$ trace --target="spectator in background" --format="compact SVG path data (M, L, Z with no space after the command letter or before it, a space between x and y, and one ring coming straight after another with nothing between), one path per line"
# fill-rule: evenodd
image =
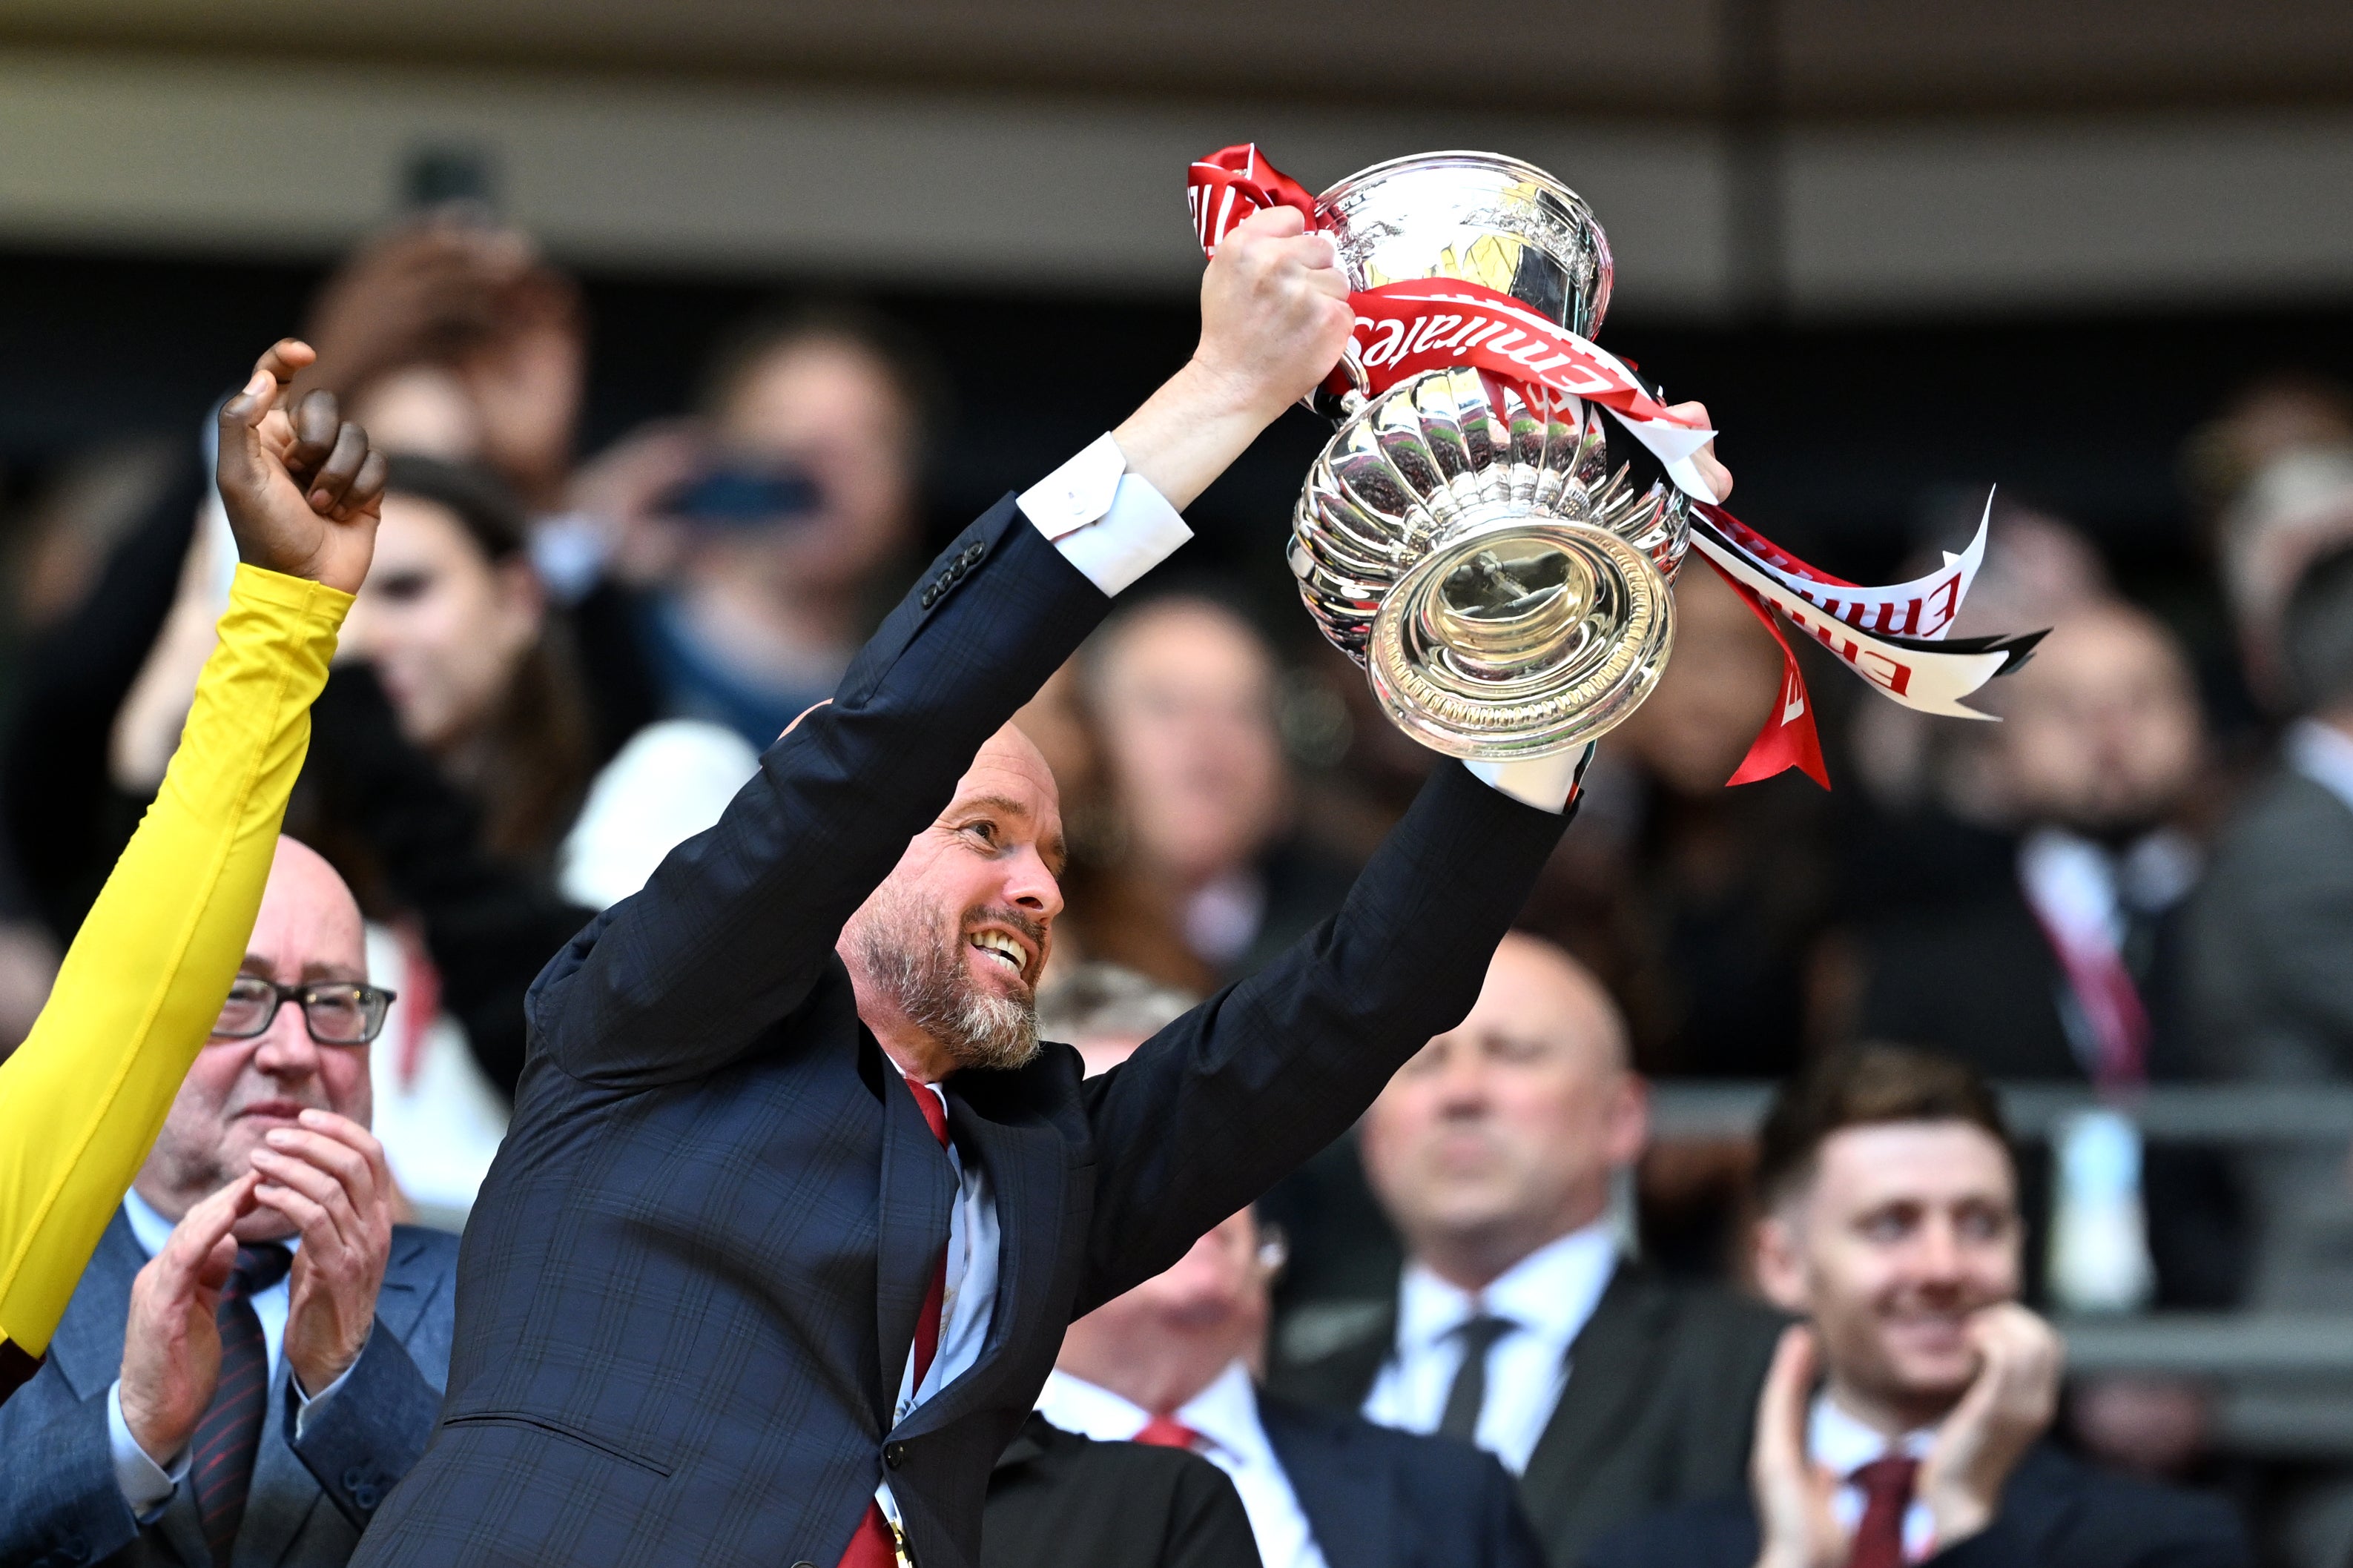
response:
M381 1133L405 1192L434 1218L460 1221L496 1150L523 1057L523 994L542 966L598 910L635 890L671 847L708 826L757 765L753 750L732 731L699 721L667 721L640 731L594 777L586 710L567 626L531 567L522 510L489 471L406 455L393 458L377 559L345 628L343 663L317 705L311 785L298 818L353 873L372 908L415 920L378 933L379 967L399 989L437 994L443 1018L429 1005L395 1018L393 1044L377 1063Z
M696 419L661 423L635 434L589 465L575 488L575 511L602 528L607 571L639 592L636 620L666 711L723 722L763 749L803 710L831 694L855 650L901 584L907 555L919 540L917 503L924 451L939 398L939 381L920 347L892 321L869 312L838 305L753 322L717 357Z
M393 1224L395 1191L370 1122L369 1043L385 1018L385 994L368 984L360 914L349 890L313 850L280 837L243 963L213 1034L179 1087L163 1130L76 1289L42 1369L0 1413L0 1562L165 1563L197 1568L238 1559L322 1568L345 1563L378 1504L422 1452L438 1414L453 1325L457 1238Z
M1828 908L1824 796L1795 775L1737 789L1725 786L1778 694L1782 656L1769 635L1716 574L1696 563L1678 578L1676 646L1665 677L1639 711L1603 742L1586 778L1578 844L1564 843L1522 922L1561 943L1599 973L1626 1011L1636 1062L1644 1071L1678 1077L1776 1074L1796 1065L1809 1035L1809 984Z
M1279 669L1264 637L1237 612L1211 599L1182 594L1155 599L1114 616L1088 646L1081 659L1080 689L1095 730L1115 822L1105 864L1092 868L1071 895L1082 913L1076 940L1088 955L1140 970L1167 984L1202 991L1250 973L1336 909L1351 881L1349 869L1293 832L1293 793L1278 721Z
M2353 1081L2353 548L2343 548L2312 563L2287 597L2282 641L2298 718L2285 735L2280 766L2227 825L2191 912L2190 975L2205 1048L2219 1074L2256 1082L2323 1084ZM2263 1308L2337 1310L2353 1284L2353 1194L2342 1151L2284 1149L2252 1160L2261 1214L2259 1264L2250 1296Z
M576 285L544 262L527 236L497 223L481 208L462 202L431 210L364 242L323 284L311 309L310 338L320 355L296 390L328 385L383 426L387 448L483 464L499 473L534 515L556 509L567 481L586 380L586 326Z
M1253 1378L1264 1364L1271 1278L1282 1264L1282 1241L1246 1209L1203 1237L1178 1264L1073 1322L1038 1407L1052 1425L1102 1440L1189 1448L1227 1471L1240 1493L1266 1568L1541 1568L1542 1556L1500 1468L1464 1445L1385 1430L1350 1414L1321 1411L1260 1393ZM1112 1070L1154 1032L1187 1010L1187 999L1099 963L1078 972L1060 996L1041 1000L1039 1027L1079 1047L1091 1076Z
M2201 711L2186 655L2172 633L2147 613L2112 598L2076 607L1987 704L2003 718L1955 739L1972 805L1986 830L1987 875L1877 913L1857 937L1864 977L1858 1027L1864 1037L1906 1038L1959 1058L1992 1078L2086 1081L2110 1091L2205 1077L2193 1045L2185 986L2187 901L2201 869L2201 848L2186 829L2210 767ZM2154 1297L2166 1307L2218 1308L2234 1301L2244 1275L2241 1217L2226 1172L2207 1151L2162 1146L2147 1152L2133 1202L2154 1216L2144 1252L2137 1236L2100 1269L2061 1245L2048 1284L2061 1301L2078 1309L2134 1307ZM2071 1213L2070 1152L2062 1133L2058 1213ZM2030 1164L2029 1214L2041 1215L2044 1172ZM2121 1122L2094 1135L2130 1134Z
M2314 562L2353 542L2353 439L2333 446L2289 447L2253 473L2233 504L2222 515L2219 526L2221 574L2238 637L2247 687L2268 714L2285 715L2300 712L2304 700L2293 670L2284 622L2289 597Z
M1826 1063L1784 1089L1767 1121L1757 1178L1764 1216L1757 1236L1757 1274L1773 1300L1810 1321L1784 1334L1758 1405L1747 1494L1691 1504L1628 1527L1591 1551L1592 1568L1893 1568L1923 1561L1956 1568L2107 1568L2242 1564L2249 1559L2240 1526L2220 1501L2097 1472L2043 1440L2059 1396L2062 1348L2051 1327L2019 1305L2022 1232L2007 1137L1990 1091L1964 1066L1922 1053L1879 1048Z
M1458 1028L1435 1039L1398 1074L1360 1125L1366 1172L1408 1247L1405 1269L1384 1299L1366 1304L1326 1303L1285 1323L1273 1387L1400 1427L1477 1441L1521 1477L1521 1492L1552 1563L1569 1565L1596 1536L1646 1511L1737 1486L1747 1457L1752 1403L1781 1321L1718 1291L1670 1288L1623 1257L1610 1212L1612 1185L1641 1152L1648 1127L1644 1089L1630 1069L1623 1021L1592 975L1548 942L1515 932L1499 947L1475 1006Z

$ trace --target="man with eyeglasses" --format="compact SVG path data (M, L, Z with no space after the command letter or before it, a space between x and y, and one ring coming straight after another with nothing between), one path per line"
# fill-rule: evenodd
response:
M242 965L151 1152L83 1277L52 1341L49 1363L0 1415L0 1563L164 1562L199 1568L237 1560L311 1568L345 1563L376 1506L424 1449L440 1401L452 1323L456 1237L393 1224L396 1191L370 1121L369 1049L394 996L366 982L363 919L342 878L310 847L280 838Z

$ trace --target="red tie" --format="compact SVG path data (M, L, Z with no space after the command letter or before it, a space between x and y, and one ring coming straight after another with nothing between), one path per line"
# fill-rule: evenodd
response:
M1154 1415L1131 1441L1143 1445L1191 1449L1200 1435L1168 1414Z
M1911 1500L1918 1460L1891 1455L1861 1467L1848 1479L1864 1491L1865 1505L1853 1539L1846 1568L1905 1568L1906 1558L1904 1537L1905 1518Z
M936 1355L941 1331L948 1254L944 1245L918 1317L913 1349L913 1388L919 1389ZM839 1568L896 1568L898 1560L894 1537L878 1500L871 1501L840 1563ZM910 1078L905 1080L931 1130L944 1150L949 1145L945 1109L939 1097L929 1088Z

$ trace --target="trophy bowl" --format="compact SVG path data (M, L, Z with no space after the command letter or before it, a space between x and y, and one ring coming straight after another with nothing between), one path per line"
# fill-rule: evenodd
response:
M1609 472L1600 412L1571 398L1538 407L1500 378L1458 368L1423 371L1369 398L1357 392L1339 402L1345 417L1311 469L1295 510L1288 559L1304 603L1326 637L1365 668L1387 714L1424 744L1467 760L1507 761L1553 755L1582 744L1623 721L1655 688L1673 643L1672 580L1690 540L1687 501L1663 484L1637 494L1622 468ZM1612 269L1606 239L1582 199L1539 169L1493 154L1443 152L1382 163L1343 181L1316 199L1319 224L1332 234L1353 289L1411 279L1454 278L1499 289L1584 336L1596 329L1608 302Z

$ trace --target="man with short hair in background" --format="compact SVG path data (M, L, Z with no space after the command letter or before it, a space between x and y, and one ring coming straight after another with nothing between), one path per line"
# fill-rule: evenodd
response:
M361 911L339 875L307 846L280 838L242 965L212 1034L178 1090L159 1139L105 1233L62 1318L44 1367L0 1415L0 1562L172 1563L198 1568L240 1560L300 1568L332 1568L347 1560L377 1506L423 1451L438 1413L452 1329L457 1237L392 1223L396 1194L380 1146L370 1133L369 1049L392 995L368 984Z
M2063 1352L2052 1327L2020 1304L2021 1238L2015 1164L1992 1091L1964 1064L1917 1051L1877 1047L1826 1063L1782 1090L1760 1140L1756 1274L1772 1300L1808 1321L1782 1336L1759 1405L1747 1495L1688 1505L1637 1524L1599 1543L1587 1561L1599 1568L1893 1568L1926 1562L1947 1568L2227 1568L2248 1561L2241 1527L2221 1501L2096 1471L2043 1440L2057 1408Z
M1409 1257L1394 1298L1375 1311L1290 1326L1272 1383L1277 1391L1354 1409L1388 1425L1473 1440L1520 1476L1523 1499L1552 1563L1567 1564L1599 1533L1655 1509L1736 1486L1746 1459L1753 1402L1781 1321L1725 1292L1669 1286L1622 1256L1610 1215L1611 1183L1639 1157L1648 1135L1646 1091L1629 1066L1624 1024L1593 976L1554 944L1516 931L1498 948L1475 1006L1459 1027L1432 1040L1388 1085L1359 1126L1365 1166L1376 1195L1404 1238Z

